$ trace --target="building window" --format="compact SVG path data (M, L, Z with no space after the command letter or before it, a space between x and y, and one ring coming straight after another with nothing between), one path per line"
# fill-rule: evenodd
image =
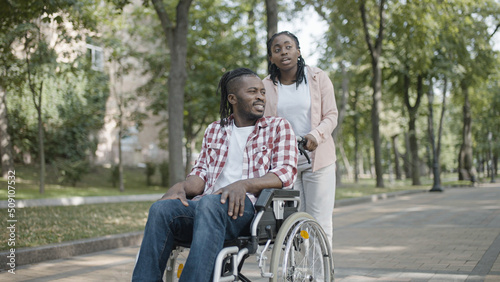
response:
M94 70L103 71L104 65L104 63L103 48L94 45L88 44L86 44L87 52L91 60L92 68Z

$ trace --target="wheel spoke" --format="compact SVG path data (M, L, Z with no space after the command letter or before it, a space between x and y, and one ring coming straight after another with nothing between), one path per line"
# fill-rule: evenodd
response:
M333 263L330 248L324 232L316 221L309 216L307 217L302 214L293 219L287 224L284 223L278 234L275 244L283 243L282 247L274 249L280 255L275 255L273 250L273 257L271 262L272 270L276 277L270 281L329 281L333 279ZM281 234L282 232L286 232L286 235Z

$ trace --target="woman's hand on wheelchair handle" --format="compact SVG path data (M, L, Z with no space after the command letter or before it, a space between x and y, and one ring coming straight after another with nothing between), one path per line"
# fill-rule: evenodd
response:
M308 134L303 137L307 140L306 146L305 144L305 149L311 152L315 150L318 146L318 143L315 137L311 134Z

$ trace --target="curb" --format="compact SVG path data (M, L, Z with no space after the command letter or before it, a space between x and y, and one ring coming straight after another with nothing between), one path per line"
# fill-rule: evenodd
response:
M389 193L375 194L368 196L353 198L339 200L335 202L335 207L339 207L358 204L364 203L375 202L381 200L383 200L393 198L397 198L403 196L420 193L426 193L429 191L427 190L420 190L416 189L414 190L410 190L393 192Z
M24 248L15 251L15 267L23 265L38 263L45 261L60 259L101 251L123 247L136 246L141 244L143 235L143 231L134 232L80 240L31 248ZM408 190L406 191L401 191L374 195L356 198L344 199L335 202L335 207L339 207L378 201L393 198L419 193L427 193L429 190ZM74 197L70 199L79 199L78 202L67 200L71 198L64 198L57 202L61 205L72 205L68 203L78 203L75 205L99 203L124 201L125 199L114 200L109 197L86 197L86 199L80 200L81 197ZM8 256L12 253L5 251L0 253L0 270L5 270L10 269ZM151 199L143 197L132 196L133 201L146 201ZM34 206L33 203L41 204L35 200L30 200L29 206ZM158 195L151 195L151 198L158 199ZM129 196L119 196L122 197L131 197Z

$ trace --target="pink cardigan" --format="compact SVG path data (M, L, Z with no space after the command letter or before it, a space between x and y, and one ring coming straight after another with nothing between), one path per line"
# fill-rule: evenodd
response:
M310 154L312 162L312 170L315 171L334 163L336 159L335 145L331 134L337 125L338 113L334 93L333 85L327 74L321 69L314 67L307 66L307 84L309 85L311 97L311 134L315 137L318 142L318 146L316 150ZM265 115L273 116L277 115L278 94L277 85L274 84L268 75L263 81L266 89L266 100Z

